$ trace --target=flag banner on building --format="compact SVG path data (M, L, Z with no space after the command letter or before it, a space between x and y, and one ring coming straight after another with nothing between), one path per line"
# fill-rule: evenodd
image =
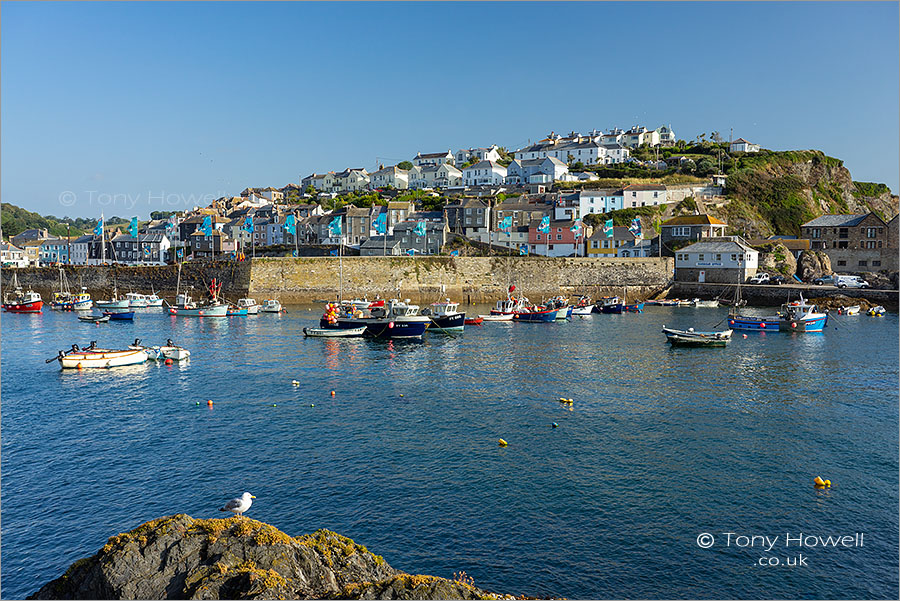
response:
M249 233L254 233L254 228L252 216L245 217L245 221L241 229Z
M176 225L176 217L173 213L168 219L165 225L165 229L166 233L170 233L175 229Z
M545 215L542 219L537 231L541 233L549 233L550 229L550 217Z
M413 229L413 233L417 236L426 236L426 221L419 221Z
M333 218L328 227L329 235L332 236L340 236L342 233L341 216L337 216Z
M292 252L292 256L294 257L298 257L298 253L297 250L293 250Z
M613 223L612 219L608 219L605 223L602 229L603 232L607 238L612 238L614 230L613 227Z
M387 231L387 216L386 212L381 212L376 218L374 224L375 229L376 233L384 235Z
M458 257L460 253L459 254L459 250L453 250L455 251L451 251L450 255L456 257Z
M339 250L340 249L335 249L331 251L330 250L330 255L333 256L338 256Z
M137 217L133 217L130 223L129 228L129 233L133 238L137 238L138 232L138 221Z
M576 235L579 233L582 228L582 225L580 220L576 220L573 224L573 226L571 226L570 231L576 233Z
M407 255L414 256L416 251L415 249L410 249L406 251L406 253Z
M513 223L512 220L512 216L506 216L500 221L499 228L502 232L508 233L511 231Z
M520 246L519 250L519 254L522 255L528 255L529 251L528 250L528 244L524 244Z
M206 216L202 223L201 230L204 235L208 236L212 236L212 221L210 216Z
M634 218L631 223L629 227L629 231L634 235L636 239L642 239L642 229L641 222L639 218Z
M179 258L182 258L184 254L183 250L182 248L178 248L176 252L176 256Z
M285 218L285 222L282 228L288 233L294 235L296 232L296 221L294 215L289 215Z
M148 247L144 247L143 252L144 256L149 257L151 253L151 249Z
M102 214L101 217L97 225L94 230L94 235L97 236L101 236L103 231L104 223L104 218Z

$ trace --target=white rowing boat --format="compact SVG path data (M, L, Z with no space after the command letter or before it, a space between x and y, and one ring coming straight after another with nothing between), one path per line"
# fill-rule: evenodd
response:
M143 350L136 350L132 349L126 350L94 349L87 351L78 351L59 356L58 360L63 369L102 368L107 368L145 363L149 357Z
M308 337L359 337L363 335L367 327L363 326L361 327L340 329L334 328L303 328L304 335Z
M479 315L484 322L493 321L513 321L514 313L504 313L506 314L501 314Z

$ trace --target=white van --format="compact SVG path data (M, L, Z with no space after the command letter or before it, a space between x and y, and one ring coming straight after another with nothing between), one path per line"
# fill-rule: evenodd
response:
M859 276L847 275L834 275L834 285L840 288L870 288L870 284Z

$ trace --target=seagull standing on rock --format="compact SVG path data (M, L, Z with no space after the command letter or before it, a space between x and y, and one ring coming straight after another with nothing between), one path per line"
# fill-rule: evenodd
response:
M249 509L252 503L252 499L257 498L248 492L244 492L242 496L229 501L218 511L230 511L239 516Z

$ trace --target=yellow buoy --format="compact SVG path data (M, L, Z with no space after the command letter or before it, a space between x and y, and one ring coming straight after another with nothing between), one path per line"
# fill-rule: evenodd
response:
M502 438L498 440L498 442L499 446L504 447L505 447L509 444Z
M820 478L822 477L817 476L814 480L814 484L817 486L825 486L826 482L825 481Z
M826 487L831 487L831 481L827 479L826 478L825 483Z
M301 385L300 384L300 382L296 380L292 380L292 385L297 386Z

